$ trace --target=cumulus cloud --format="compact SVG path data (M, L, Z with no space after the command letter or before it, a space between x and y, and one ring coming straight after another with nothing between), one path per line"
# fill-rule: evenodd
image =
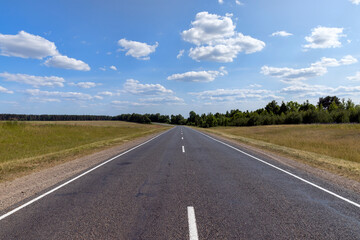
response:
M124 85L124 91L135 95L158 95L171 94L174 92L171 90L167 89L163 86L159 84L142 84L138 81L133 79L127 79Z
M252 84L250 85L249 86L249 87L254 88L259 88L263 86L259 84Z
M184 100L181 98L174 96L163 96L163 97L145 98L144 98L138 100L142 103L145 103L155 105L169 104L176 105L182 105L184 104Z
M180 50L177 56L177 59L180 59L183 55L185 50L183 49L181 50Z
M43 59L44 57L57 55L58 53L57 49L54 43L47 40L39 36L30 34L24 31L20 31L17 35L8 35L0 34L0 55L7 56L19 57L24 58L28 58Z
M235 2L236 4L242 6L240 5L245 5L243 3L238 0L235 0Z
M218 89L214 90L210 90L201 92L191 92L188 94L196 96L198 99L210 101L225 102L242 100L247 99L255 99L259 100L271 98L274 99L281 99L281 97L277 96L273 92L269 90L259 89Z
M105 91L97 93L97 95L102 96L111 96L109 97L114 96L119 96L120 94L119 93L115 93L108 91Z
M84 71L89 71L90 69L89 65L80 60L61 55L58 51L54 43L42 37L28 33L24 31L20 31L17 35L8 35L0 34L0 55L12 57L30 58L41 59L48 57L51 57L43 63L47 66L69 69Z
M358 96L360 92L360 86L344 86L332 87L321 85L311 85L303 83L299 83L287 87L282 89L280 92L286 94L296 95L298 97L314 97L330 95L345 96Z
M192 71L179 74L174 74L168 77L167 80L173 80L187 82L209 82L213 81L219 76L223 76L228 73L227 72L224 67L221 67L219 71Z
M265 43L257 39L244 35L241 33L235 32L235 26L231 18L233 14L226 14L225 16L221 16L214 14L210 14L207 12L198 12L195 19L191 24L192 28L181 33L183 40L194 44L197 46L190 49L189 56L196 61L201 61L232 62L240 52L244 52L248 54L260 51L265 47Z
M94 82L80 82L78 83L69 83L70 86L76 86L82 88L90 88L98 86L96 85L101 85Z
M190 49L189 56L193 59L197 61L201 61L203 60L207 61L224 62L233 62L233 58L234 60L240 52L244 52L247 54L254 53L260 51L265 47L265 43L259 40L253 38L249 36L245 36L241 33L237 33L236 37L225 39L217 40L215 45L211 45L196 47Z
M117 71L117 68L113 65L109 67L111 70Z
M4 78L5 81L8 81L21 83L30 85L37 88L40 87L63 87L64 85L65 80L61 77L53 76L36 76L24 74L13 74L5 72L4 73L0 73L0 77Z
M207 12L200 12L196 14L195 21L191 22L192 28L181 33L183 39L188 42L193 43L197 45L210 43L216 40L222 39L226 37L232 37L235 33L235 26L231 18L232 15L221 16L214 14L210 14Z
M273 33L270 35L274 37L275 36L286 37L294 35L291 33L289 33L285 31L278 31Z
M13 91L11 91L1 86L0 87L0 93L14 94L13 93Z
M59 99L50 98L38 97L32 97L31 96L30 101L35 102L43 103L54 102L61 102L61 100Z
M360 4L360 0L350 0L350 2L356 5L359 5Z
M149 55L154 52L158 46L158 42L157 42L153 45L149 45L145 43L128 40L124 38L118 41L118 45L124 48L119 50L122 51L126 51L126 56L131 56L137 59L142 60L148 60L150 59Z
M56 55L58 56L54 56L46 60L44 64L49 67L54 67L59 68L76 70L81 71L89 71L90 69L89 65L80 60L76 60L76 59L61 55Z
M358 72L353 76L351 76L347 77L348 80L353 81L360 81L360 72Z
M320 61L313 63L310 67L297 69L284 67L285 68L280 68L265 66L261 67L261 73L265 75L282 79L285 82L289 82L305 80L312 77L321 76L327 73L327 67L335 67L343 65L355 64L358 60L350 55L348 55L337 61L335 58L327 58L323 57Z
M310 48L314 49L321 48L337 48L342 46L340 39L342 37L346 37L346 36L343 32L343 28L332 28L319 26L313 29L312 28L312 32L310 36L305 37L305 40L309 43L305 45L304 44L304 48L308 49Z
M222 0L218 0L219 5L220 4L223 4L225 2Z
M88 94L77 92L69 92L49 91L42 91L38 89L28 89L24 92L32 96L37 97L42 97L47 98L56 97L61 98L66 100L70 100L74 101L79 100L89 100L98 99L98 97L96 96L94 97Z

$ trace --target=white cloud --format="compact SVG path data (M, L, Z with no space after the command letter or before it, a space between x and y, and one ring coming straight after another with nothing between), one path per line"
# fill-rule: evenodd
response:
M117 68L113 65L109 67L111 70L117 71Z
M334 67L356 63L358 60L350 55L348 55L337 61L335 58L327 58L323 57L320 61L313 63L310 67L297 69L291 68L280 68L265 66L261 67L261 73L265 75L282 79L285 82L289 82L305 80L312 77L321 76L327 73L327 67Z
M124 91L135 95L156 95L171 94L174 92L171 90L167 89L163 86L159 84L142 84L138 81L133 79L128 79L124 85Z
M58 51L54 43L42 37L28 33L24 31L20 31L17 35L8 35L0 34L0 55L7 56L19 57L24 58L29 58L42 59L50 56L51 58L47 59L44 64L47 66L70 69L85 71L89 71L90 67L82 61L67 57L68 56L62 56Z
M54 56L46 60L44 64L49 67L54 67L59 68L76 70L81 71L89 71L90 69L89 65L80 60L76 60L76 59L61 55L56 55L58 56Z
M165 105L163 104L170 105L185 105L184 100L175 96L161 96L163 97L145 98L140 98L138 102L124 101L120 101L118 100L110 102L116 106L116 107L131 106L150 106Z
M118 44L120 46L124 48L119 50L122 51L127 51L125 55L127 56L129 55L137 59L142 60L148 60L150 59L149 54L154 53L157 47L158 47L158 43L156 41L155 45L149 45L145 43L128 40L124 39L119 39Z
M185 50L183 49L181 50L180 50L177 56L177 59L180 59L183 55Z
M69 83L70 86L76 86L82 88L90 88L95 87L99 85L101 85L94 82L80 82L78 83Z
M271 98L274 99L280 99L281 97L276 96L273 92L269 90L259 89L215 89L217 90L212 90L200 92L192 92L188 94L196 96L199 99L209 101L225 102L242 100L245 99L255 99L259 100Z
M117 96L121 95L119 93L115 93L108 91L105 91L97 93L97 95L104 96L111 96L109 97L113 96L117 95Z
M219 5L220 4L223 4L225 2L222 0L218 0Z
M191 29L183 31L181 34L183 39L188 42L193 43L197 45L206 44L213 42L213 41L233 36L235 33L234 31L236 26L233 23L231 17L232 15L221 16L214 14L210 14L207 12L200 12L196 14L195 21L191 23L192 27Z
M339 60L334 59L336 58L327 58L325 57L321 58L321 61L316 62L312 64L312 66L327 67L336 67L344 65L350 65L358 62L358 60L352 56L350 55L345 56Z
M334 48L341 47L341 43L339 39L342 37L346 37L346 36L343 32L343 28L331 28L319 26L319 27L312 29L312 32L310 36L305 37L305 40L309 43L306 45L304 45L304 48L311 48L315 49L320 48Z
M24 74L12 74L5 72L4 73L0 73L0 77L4 78L6 82L7 81L16 82L30 85L37 88L40 87L63 87L64 85L65 80L61 77L53 76L36 76Z
M190 49L189 56L196 61L201 61L232 62L240 52L244 52L248 54L260 51L265 47L265 43L257 39L235 32L235 26L231 18L233 14L226 14L225 16L221 16L214 14L210 14L207 12L199 12L196 17L195 21L191 23L192 27L191 29L183 31L181 35L184 40L197 45L196 47Z
M0 34L0 55L7 56L11 56L25 58L30 58L41 59L48 56L53 56L59 54L54 43L47 40L39 36L30 34L24 31L20 31L17 35L8 35Z
M142 103L145 103L155 105L169 104L176 105L182 105L184 104L184 100L181 98L174 96L166 96L162 97L146 98L144 98L138 100Z
M254 88L259 88L263 86L259 84L252 84L250 85L249 86L249 87Z
M353 76L351 76L347 77L348 80L353 81L360 81L360 72L358 72Z
M360 0L350 0L350 2L356 5L359 5L360 4Z
M243 4L243 3L238 0L235 0L235 3L240 6L245 4Z
M104 67L100 67L98 68L102 71L106 71L106 68Z
M0 87L0 93L2 93L13 94L14 92L7 89L1 86Z
M358 96L360 92L360 86L347 86L331 87L320 85L311 85L303 83L298 83L282 89L280 92L286 94L296 95L298 97L314 97L330 95L336 95L340 97L349 96Z
M265 43L259 40L253 38L249 36L245 36L241 33L237 33L236 37L226 39L218 40L216 41L217 45L212 45L202 46L190 49L189 56L193 59L197 61L205 60L207 61L224 62L233 62L233 59L237 57L240 52L244 52L247 54L254 53L260 51L265 47Z
M31 96L30 101L35 102L45 103L52 102L61 102L61 100L59 99L50 98L38 97L32 97Z
M43 97L47 98L52 97L57 97L62 98L66 100L70 100L74 101L79 100L89 100L98 99L98 97L94 97L88 94L77 92L70 92L46 91L42 91L38 89L28 89L24 92L30 95L35 97L39 97L43 98Z
M271 36L275 36L286 37L294 35L291 33L289 33L285 31L279 31L272 33Z
M216 77L221 76L223 76L228 73L225 71L224 67L221 67L219 71L192 71L184 73L178 74L174 74L168 77L167 80L173 80L187 82L209 82L214 81Z

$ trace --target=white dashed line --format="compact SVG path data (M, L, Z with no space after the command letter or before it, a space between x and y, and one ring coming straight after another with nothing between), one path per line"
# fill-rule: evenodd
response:
M183 140L183 136L181 139Z
M185 149L183 145L182 148L182 152L185 153Z
M189 239L192 240L198 240L198 233L196 223L196 221L194 207L190 206L188 206L187 209L188 213L188 217L189 233Z

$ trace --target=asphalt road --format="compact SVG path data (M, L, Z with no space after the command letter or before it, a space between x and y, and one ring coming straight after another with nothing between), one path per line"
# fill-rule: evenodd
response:
M176 127L158 137L84 175L10 215L0 220L0 239L164 239L190 239L217 239L360 239L360 206L360 196L302 172L261 157L267 163L262 162L186 127ZM13 209L31 200L31 198L11 208ZM275 164L281 170L277 169L265 163ZM314 187L311 183L324 188L324 190ZM305 182L295 177L299 177L309 181ZM282 170L288 171L296 176L290 175ZM330 193L341 195L342 199Z

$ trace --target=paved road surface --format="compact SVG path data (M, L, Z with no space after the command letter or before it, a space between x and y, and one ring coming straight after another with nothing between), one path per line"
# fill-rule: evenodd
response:
M190 239L236 239L360 239L360 206L360 196L332 185L298 170L291 169L268 159L262 159L337 194L353 202L347 202L275 168L244 154L186 127L176 127L151 141L113 160L10 215L0 220L0 239ZM29 199L16 206L26 203Z

